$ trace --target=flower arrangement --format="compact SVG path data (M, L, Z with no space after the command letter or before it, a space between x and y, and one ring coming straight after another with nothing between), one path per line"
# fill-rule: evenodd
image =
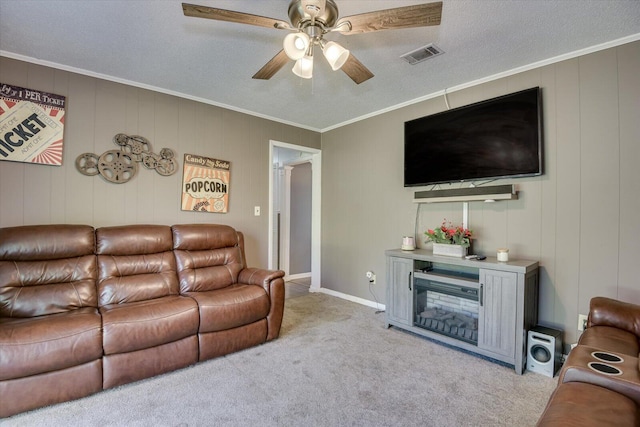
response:
M463 247L469 247L472 236L472 231L461 226L452 226L451 222L445 219L440 227L433 229L428 229L425 233L429 241L440 244L448 244L459 245Z

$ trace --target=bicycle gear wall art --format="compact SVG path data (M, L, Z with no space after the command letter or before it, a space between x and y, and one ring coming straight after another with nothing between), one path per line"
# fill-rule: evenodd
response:
M76 168L81 173L88 176L100 175L108 182L119 184L128 182L136 175L138 168L138 163L142 163L145 168L154 170L162 176L168 176L174 174L178 168L178 164L175 158L175 153L170 148L162 148L159 154L152 152L151 143L144 137L136 135L131 136L121 133L115 135L114 142L121 149L109 150L99 156L93 153L83 153L76 158Z

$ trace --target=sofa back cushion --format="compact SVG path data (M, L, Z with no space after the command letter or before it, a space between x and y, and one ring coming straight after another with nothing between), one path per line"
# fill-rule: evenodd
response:
M4 228L0 228L0 317L25 318L66 312L85 307L97 307L96 288L97 271L94 251L95 243L94 228L84 225L36 225Z
M239 272L245 267L243 245L243 240L238 232L230 226L213 224L192 224L190 225L176 225L172 227L174 247L181 293L209 291L226 287L237 282Z
M101 307L112 304L120 304L153 299L171 295L179 295L179 289L176 272L175 259L172 252L172 238L170 226L154 225L128 225L126 226L105 227L96 229L96 249L98 268L98 305Z

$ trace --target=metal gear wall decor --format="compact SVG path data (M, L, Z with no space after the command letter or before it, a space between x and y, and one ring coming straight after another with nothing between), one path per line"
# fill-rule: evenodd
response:
M88 176L100 175L109 182L120 184L128 182L136 175L138 168L138 163L142 163L146 169L153 169L162 176L168 176L174 174L178 168L178 164L175 158L175 153L170 148L162 148L159 154L152 152L151 143L144 137L137 135L130 136L122 133L115 135L114 142L121 150L109 150L99 156L92 153L83 153L76 158L76 167L79 172Z

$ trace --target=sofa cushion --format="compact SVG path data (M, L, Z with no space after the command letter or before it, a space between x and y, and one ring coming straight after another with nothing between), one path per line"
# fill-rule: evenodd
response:
M267 334L267 322L264 318L259 321L236 328L222 331L204 333L198 334L199 346L199 360L202 361L222 356L251 347L259 345L265 342L265 338Z
M179 340L188 336L197 334L199 321L197 304L193 299L175 295L155 299L124 304L115 304L104 306L99 309L103 319L103 329L104 351L105 355L134 351L152 347Z
M103 359L103 388L106 389L179 369L197 363L198 359L198 338L195 334L180 340L141 350L123 353L105 355ZM150 401L150 405L155 404Z
M96 249L98 261L98 302L103 319L103 329L104 351L106 355L135 351L176 341L197 333L199 321L197 304L193 299L180 296L174 257L172 251L173 245L171 227L159 225L129 225L131 226L105 227L96 230Z
M64 369L102 358L102 346L101 319L96 308L83 308L76 310L52 315L29 318L0 318L0 380L24 377Z
M176 225L172 227L174 247L181 293L209 291L222 288L238 282L238 276L241 270L245 267L238 233L231 227L223 225L203 224L192 224L190 225Z
M217 248L234 247L238 246L238 238L237 231L231 226L216 224L182 224L172 226L173 239L174 249L190 251L196 251L213 249Z
M102 390L102 359L100 358L87 363L67 368L30 376L8 380L0 381L0 418L7 417L36 408L81 398ZM56 424L51 418L47 425Z
M96 253L106 255L116 255L120 256L158 253L172 250L173 241L172 243L171 227L162 225L126 225L122 226L103 227L96 229Z
M142 301L179 294L179 289L176 272L175 259L171 251L172 245L171 229L167 226L151 225L137 225L133 226L107 227L96 229L96 247L98 270L98 305L102 307L108 305Z
M637 407L633 400L605 388L590 384L578 382L562 383L556 388L549 401L546 408L537 424L538 427L586 427L615 426L620 427L640 425L640 419Z
M270 300L265 290L261 286L242 284L234 284L221 289L205 292L186 293L198 302L200 314L200 323L199 332L203 333L226 330L249 324L266 317L270 308Z
M637 336L625 330L609 326L592 326L585 329L579 339L579 344L616 353L637 357L640 352Z
M242 268L241 263L227 262L231 259L236 258L237 248L222 248L205 251L192 252L188 251L176 251L175 255L177 263L177 267L181 293L210 291L223 288L232 284L237 283L237 277Z
M94 229L87 225L56 224L52 225L36 225L0 228L0 260L29 261L38 261L78 257L89 254L93 254L95 244Z
M98 279L99 305L103 306L111 304L118 304L141 301L172 295L177 295L179 290L176 272L175 259L171 251L153 254L125 256L110 256L98 255L98 267L99 275Z
M558 379L559 383L577 382L588 383L615 391L631 399L640 405L640 373L638 369L638 358L632 356L615 353L583 345L579 345L571 350L562 368ZM618 357L620 361L610 362L596 357L598 352ZM609 369L618 371L608 373ZM605 369L604 373L601 369Z
M84 307L97 307L96 286L97 273L94 252L94 231L90 226L80 225L42 225L0 228L0 317L18 317L25 318L65 312Z
M598 326L608 326L613 327L630 332L640 339L640 307L636 304L626 302L606 297L593 297L590 301L590 308L587 323L587 327Z

